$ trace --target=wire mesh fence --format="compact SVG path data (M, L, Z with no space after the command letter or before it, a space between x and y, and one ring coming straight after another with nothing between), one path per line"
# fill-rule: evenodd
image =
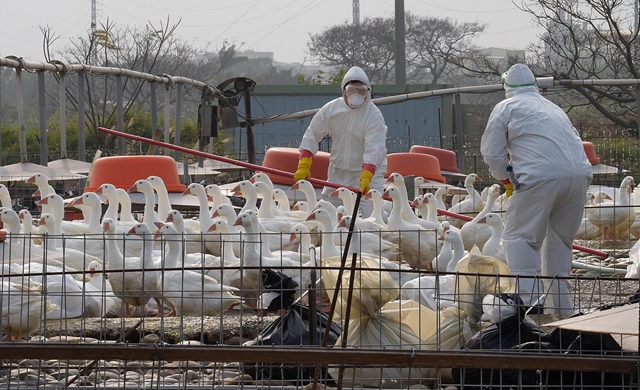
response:
M301 386L316 382L323 385L368 388L444 387L450 385L462 388L576 388L634 388L638 341L628 334L575 331L546 325L563 317L529 310L513 293L522 277L511 274L503 262L474 251L459 258L454 272L443 272L425 267L412 267L402 259L412 251L408 233L429 236L425 243L443 244L436 231L395 232L397 257L394 262L381 254L393 232L361 231L354 235L320 232L311 224L311 231L286 234L244 232L187 234L163 227L142 233L133 226L112 231L107 224L103 234L27 235L9 232L3 244L2 315L3 340L0 346L2 386L12 388L106 387L199 388L230 386ZM637 302L638 281L622 275L575 271L569 279L575 309L581 313L620 309ZM547 290L559 279L538 277ZM638 308L628 322L638 324ZM62 246L53 251L52 240L61 240ZM347 239L354 249L343 253ZM628 263L630 259L618 258L616 264Z

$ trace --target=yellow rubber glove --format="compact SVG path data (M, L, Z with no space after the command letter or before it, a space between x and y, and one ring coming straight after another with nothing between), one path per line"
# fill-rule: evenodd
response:
M507 179L501 181L506 191L505 193L507 197L511 197L513 193L514 187L513 189L513 184Z
M296 182L300 180L303 180L311 176L310 169L312 162L312 157L301 157L298 163L298 167L294 175L294 181Z
M370 185L373 174L371 171L367 170L363 170L360 176L360 191L362 194L366 194L370 189Z

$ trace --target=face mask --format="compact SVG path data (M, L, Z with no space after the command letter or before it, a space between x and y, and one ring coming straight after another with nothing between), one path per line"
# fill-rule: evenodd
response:
M365 103L366 97L358 94L354 94L354 95L347 96L347 103L350 107L355 109L360 107Z

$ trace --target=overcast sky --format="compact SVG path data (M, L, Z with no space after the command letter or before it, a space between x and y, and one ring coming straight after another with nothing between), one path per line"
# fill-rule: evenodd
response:
M324 28L353 20L352 0L153 0L98 0L97 5L98 26L108 18L119 25L133 25L142 26L150 21L155 24L166 21L168 15L173 23L182 20L176 34L183 39L194 42L198 47L220 48L225 40L236 43L243 50L268 51L274 52L274 60L282 62L312 63L305 51L310 34L320 33ZM42 60L42 35L38 26L50 26L60 38L57 42L58 47L69 45L71 39L89 31L91 20L91 0L68 0L46 1L22 0L4 4L0 13L0 56L13 55L36 61ZM405 0L405 10L418 15L442 17L449 17L460 22L480 21L488 24L487 32L475 42L482 46L494 46L524 49L527 44L536 41L536 33L540 33L528 15L518 10L510 0ZM394 14L394 0L360 0L360 18L371 17L388 17Z

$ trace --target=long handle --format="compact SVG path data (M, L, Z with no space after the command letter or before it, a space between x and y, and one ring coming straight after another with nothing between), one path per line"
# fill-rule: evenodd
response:
M292 178L295 177L293 173L236 160L204 152L198 151L184 147L144 137L126 133L102 127L98 127L98 131L130 139L137 141L194 155L227 163L232 164L246 168L284 176ZM359 192L359 188L348 187L338 184L318 179L308 178L307 180L314 184L335 188L345 187L356 193ZM594 249L576 245L574 244L572 248L578 250L605 258L609 257L607 253ZM467 221L473 220L470 217L454 213L446 210L438 209L438 213L447 216Z

